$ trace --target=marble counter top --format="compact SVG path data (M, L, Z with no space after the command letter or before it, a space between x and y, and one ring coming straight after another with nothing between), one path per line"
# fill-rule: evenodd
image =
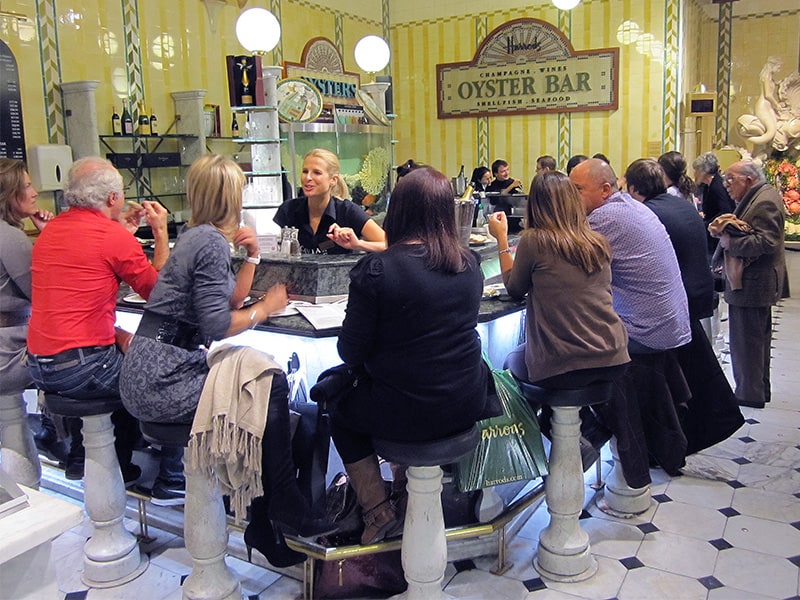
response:
M341 299L347 295L349 283L349 270L362 258L360 254L345 255L304 255L298 258L278 257L262 258L262 262L257 266L252 289L264 291L276 283L288 282L289 293L294 298L309 301L325 301ZM339 329L317 330L300 314L269 319L267 323L257 326L255 330L268 331L306 337L320 338L337 336ZM504 295L481 301L478 323L486 323L525 308L525 301L515 301ZM499 268L496 243L492 241L482 246L472 248L480 254L487 284L496 281ZM122 299L131 292L126 286L122 286L118 298L118 309L133 312L141 312L145 305L128 303ZM232 260L234 271L238 270L244 260L235 256ZM512 248L516 243L516 238L511 237Z

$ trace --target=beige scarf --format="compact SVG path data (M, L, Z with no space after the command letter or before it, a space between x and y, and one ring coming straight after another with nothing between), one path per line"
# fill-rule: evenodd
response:
M223 494L229 495L236 522L243 518L252 499L264 494L261 480L262 446L273 374L282 371L272 356L248 347L224 345L209 353L207 359L210 369L203 388L192 425L188 447L188 467L203 471L206 476L216 479Z

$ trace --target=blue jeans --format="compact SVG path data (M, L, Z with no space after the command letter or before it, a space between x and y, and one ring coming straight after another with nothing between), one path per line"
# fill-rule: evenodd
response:
M82 348L67 352L77 355L69 360L63 360L63 355L47 356L29 355L27 363L31 377L38 388L46 392L56 393L71 398L84 399L88 401L103 398L119 398L119 377L123 355L114 344L113 346ZM120 465L124 469L131 464L133 446L139 436L138 423L123 407L120 400L119 408L113 412L111 419L114 424L115 447ZM80 453L80 444L75 451Z
M72 398L84 399L119 398L119 375L124 355L113 345L100 348L76 349L77 358L62 362L57 355L50 357L28 355L28 366L31 377L39 389Z
M169 488L180 484L184 481L183 466L182 460L185 448L162 446L159 464L159 470L153 486L154 488L159 485Z

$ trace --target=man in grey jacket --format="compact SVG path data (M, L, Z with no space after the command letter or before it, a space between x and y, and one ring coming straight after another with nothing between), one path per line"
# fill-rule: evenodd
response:
M784 206L780 193L765 181L761 168L749 161L739 161L730 166L723 177L724 184L730 196L736 203L735 216L749 224L753 229L752 234L738 237L723 233L720 238L720 244L727 256L744 259L741 289L731 289L730 282L726 281L725 300L729 307L729 329L731 358L736 389L735 394L739 405L760 408L770 401L770 343L772 326L771 307L782 297L786 275L784 248Z

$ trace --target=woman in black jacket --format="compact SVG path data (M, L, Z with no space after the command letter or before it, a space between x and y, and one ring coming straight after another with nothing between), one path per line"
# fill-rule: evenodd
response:
M361 541L367 545L401 531L402 519L388 497L371 440L375 437L396 441L426 441L442 438L468 429L481 418L485 406L488 370L481 358L481 344L476 328L483 283L478 255L461 246L455 220L452 189L446 176L430 167L420 167L402 178L395 187L384 224L388 246L385 252L365 255L351 271L347 311L338 342L338 350L345 363L365 372L354 391L333 410L332 436L363 509L365 528Z

